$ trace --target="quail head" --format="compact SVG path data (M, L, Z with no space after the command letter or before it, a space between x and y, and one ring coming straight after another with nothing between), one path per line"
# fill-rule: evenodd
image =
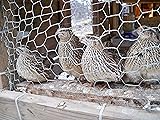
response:
M115 61L106 49L105 51L102 43L99 37L88 35L80 39L82 40L81 42L85 44L87 46L82 57L82 70L84 74L84 75L89 82L98 82L100 81L105 82L118 81L120 75L119 68Z
M42 82L47 81L47 79L45 75L41 69L40 66L35 57L30 51L30 50L24 47L18 47L16 50L19 55L17 59L16 66L17 71L18 75L27 80L27 81L38 82Z

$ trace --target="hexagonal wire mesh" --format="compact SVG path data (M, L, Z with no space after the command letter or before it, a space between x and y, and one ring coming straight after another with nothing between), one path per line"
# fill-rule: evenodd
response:
M7 70L9 71L10 89L15 89L15 83L22 81L23 75L19 76L16 71L16 63L18 56L16 52L17 47L26 46L34 56L34 60L41 66L42 73L47 73L46 81L51 81L55 79L75 79L64 72L66 72L76 77L80 77L84 75L86 80L93 83L100 82L106 82L108 87L111 89L121 89L129 87L136 87L136 90L142 91L145 89L155 90L159 89L160 70L159 41L159 35L160 26L159 22L160 6L159 8L160 3L148 2L144 2L140 0L134 0L130 3L129 0L72 0L71 1L67 0L3 0L3 6L4 26L1 32L2 33L2 37L8 49L9 61ZM69 33L68 38L61 38L65 33L56 32L59 28L69 28L72 32ZM146 101L150 99L144 95L149 93L144 92L140 94L145 97ZM26 73L24 72L25 76L31 76ZM33 69L29 65L28 69ZM80 65L80 70L76 70ZM85 42L85 45L79 45ZM80 63L75 59L79 59ZM68 31L65 29L61 30L64 31ZM76 71L79 75L75 74ZM80 55L80 58L76 55ZM20 71L23 71L22 67ZM67 48L67 43L69 47ZM73 69L73 73L71 69Z

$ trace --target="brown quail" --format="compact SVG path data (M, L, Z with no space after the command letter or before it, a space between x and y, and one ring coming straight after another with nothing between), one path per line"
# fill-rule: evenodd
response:
M89 82L95 83L100 81L108 83L108 82L115 81L115 82L119 80L120 73L119 70L119 66L118 66L113 58L107 50L105 49L104 48L101 42L99 37L88 35L86 37L82 38L82 43L86 44L87 47L86 48L82 57L82 68L84 75Z
M59 61L63 70L64 71L71 75L72 75L77 78L79 78L84 75L83 74L81 66L81 59L82 57L84 44L82 44L79 40L79 38L75 36L70 28L59 28L56 33L56 34L58 37L60 39L58 44L59 44L58 52L59 56Z
M131 82L138 83L143 80L151 79L155 79L159 80L160 78L160 52L159 43L160 43L157 37L156 32L151 28L147 27L143 29L145 30L139 29L138 31L139 37L138 37L136 42L131 46L127 54L127 58L125 62L124 67L127 76L129 79L125 81L127 82Z
M19 56L17 59L16 66L17 71L18 75L27 80L27 81L36 82L42 82L47 81L47 78L45 77L45 73L43 73L43 70L42 72L39 64L36 60L35 56L29 51L30 50L24 47L19 47L15 50L18 52Z

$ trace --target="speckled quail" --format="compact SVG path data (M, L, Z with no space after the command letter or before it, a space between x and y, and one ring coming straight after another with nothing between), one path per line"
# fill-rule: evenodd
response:
M37 62L35 56L29 51L30 50L24 47L19 47L15 49L17 50L15 51L17 51L19 55L17 59L16 66L17 71L18 75L27 80L27 81L38 82L42 82L47 81L47 78L45 76L45 72L44 74L40 67L39 63Z
M84 75L83 74L81 66L81 60L83 52L84 52L83 47L84 49L84 44L82 44L79 40L79 38L75 36L70 28L59 28L56 33L56 34L60 40L58 44L59 44L58 52L59 56L59 61L62 67L63 71L67 72L67 73L76 77L77 78L79 78Z
M119 67L116 63L112 56L104 47L99 37L88 35L84 36L86 37L81 38L81 42L85 44L87 46L82 57L82 68L84 75L89 82L95 83L100 81L108 83L108 82L115 81L115 82L119 80L120 73L119 68Z
M140 33L138 38L137 39L137 40L130 48L127 54L127 58L125 62L124 67L127 76L129 79L125 81L127 82L131 82L138 83L143 80L154 79L160 79L160 49L159 44L160 42L157 37L156 33L152 28L146 27L143 31L142 29L140 30L139 28Z

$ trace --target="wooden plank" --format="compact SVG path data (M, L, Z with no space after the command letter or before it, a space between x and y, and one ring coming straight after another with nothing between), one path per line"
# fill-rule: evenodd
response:
M62 12L60 16L61 20L60 24L61 26L62 27L71 27L71 12L70 1L68 0L59 0L59 10L62 10Z
M110 89L106 88L102 90L101 90L97 87L90 87L76 83L76 82L67 81L63 80L54 80L51 82L40 84L33 84L27 85L28 83L26 82L22 82L24 83L17 84L17 90L20 91L24 91L25 89L25 92L31 93L39 95L44 95L54 97L58 97L68 99L84 101L95 102L99 103L100 102L106 102L106 103L114 105L127 106L135 108L144 108L142 107L148 103L146 102L148 102L146 98L148 98L150 101L160 103L160 86L158 85L157 84L157 88L149 89L141 89L134 87L126 87L125 89L124 85L120 84L114 85L117 86L113 89ZM145 97L144 95L145 93Z
M140 0L141 3L160 3L160 1L158 0ZM124 3L135 3L139 0L123 0Z
M116 3L116 1L113 1L111 4L112 11L113 13L112 12L113 15L119 13L120 9L119 11L119 4ZM117 17L113 17L112 20L113 23L111 27L113 28L111 29L118 29L119 25L119 18Z
M16 97L17 97L22 94L22 93L7 91L0 91L0 120L18 120L18 114L16 108L15 101Z
M106 16L104 15L109 15L109 12L108 3L102 2L101 3L97 0L93 0L92 3L93 19L93 31L94 35L101 36L104 31L104 29L108 30L109 28L109 21L108 17L104 22L104 20Z
M18 99L18 104L22 120L76 120L97 120L99 117L100 112L102 109L102 105L101 105L97 103L90 102L86 102L60 98L43 96L29 94L25 93L22 97ZM102 116L103 120L109 120L107 119L114 120L143 120L149 120L151 119L158 120L160 116L160 114L156 112L148 112L144 110L136 109L127 107L108 105L104 106L104 111L102 111ZM0 94L0 120L18 120L15 103L15 99L19 96L20 96L24 93L19 93L11 91L2 91Z
M90 103L91 104L81 102L79 101L74 101L65 99L55 98L51 98L44 96L29 95L24 97L23 98L20 103L19 106L21 106L20 110L23 115L23 119L26 120L34 120L32 119L41 120L54 120L52 119L59 120L93 120L91 119L96 120L97 118L97 114L99 110L95 108L99 107L98 106L98 104ZM62 105L62 106L59 105L63 104Z
M104 116L104 120L108 118L109 119L113 118L111 119L114 120L153 120L151 119L155 120L159 120L159 114L160 116L159 112L155 113L157 112L150 113L143 110L140 110L126 107L118 106L107 106L104 111L104 115L108 114L106 115L108 116Z
M3 25L4 21L3 16L2 5L2 1L0 1L0 30L2 30Z
M8 65L8 58L7 49L4 44L4 42L0 40L0 72L4 72ZM0 75L0 88L4 88L8 86L8 83L9 81L5 75Z
M0 72L4 72L8 65L8 59L7 48L6 48L3 40L1 38L0 41ZM4 88L8 86L8 80L6 76L4 75L0 75L0 88ZM4 24L4 20L2 8L1 5L2 7L2 1L0 1L0 30L1 32ZM1 37L1 33L0 35Z
M140 25L145 25L153 27L157 27L159 25L160 21L160 16L156 16L154 17L149 17L151 18L145 17L147 18L142 18L138 21L142 24Z

